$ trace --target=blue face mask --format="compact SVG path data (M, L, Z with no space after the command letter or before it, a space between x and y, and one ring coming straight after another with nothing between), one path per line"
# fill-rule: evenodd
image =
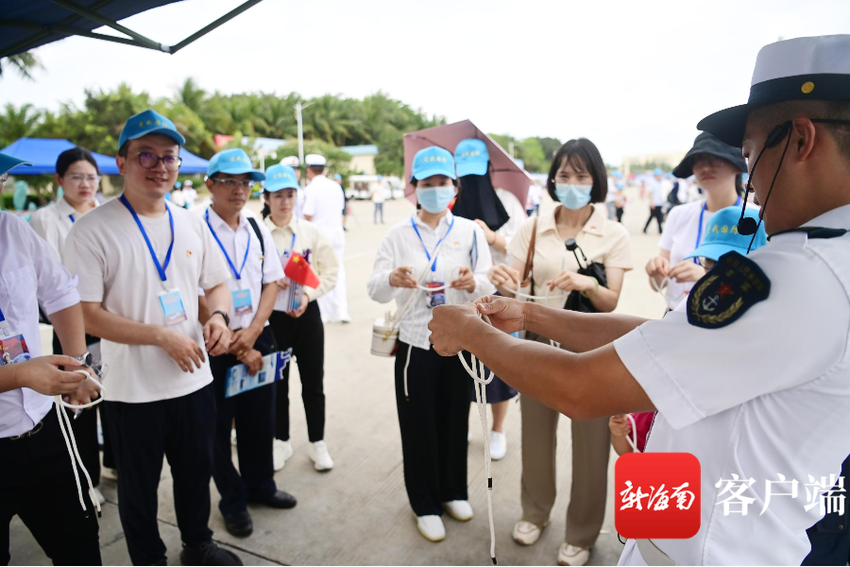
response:
M452 184L447 186L418 188L416 190L417 198L423 209L432 214L437 214L446 209L453 198L455 193L455 188Z
M591 195L592 185L580 185L556 183L555 188L556 195L561 204L565 207L572 210L578 210L590 203Z

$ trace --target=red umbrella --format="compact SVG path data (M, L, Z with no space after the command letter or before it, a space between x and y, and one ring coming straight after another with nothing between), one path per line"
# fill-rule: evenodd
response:
M410 182L413 158L418 151L430 146L439 146L453 153L459 142L465 139L478 138L487 144L490 159L489 172L493 188L502 188L514 194L522 205L526 203L528 189L532 181L527 172L516 164L512 157L498 144L468 120L455 123L426 129L404 135L405 177L408 181L405 192L407 198L416 203L415 189Z

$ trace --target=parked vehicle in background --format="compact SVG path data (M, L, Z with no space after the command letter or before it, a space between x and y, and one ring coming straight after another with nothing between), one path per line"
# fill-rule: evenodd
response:
M345 192L348 199L353 198L359 200L370 200L373 188L377 185L381 185L384 189L385 200L399 199L404 197L404 185L399 177L385 177L374 175L353 175L348 178L348 187Z

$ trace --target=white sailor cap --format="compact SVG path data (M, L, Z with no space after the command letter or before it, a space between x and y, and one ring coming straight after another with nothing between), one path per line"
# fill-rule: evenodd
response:
M294 156L289 156L285 157L280 161L280 165L289 166L295 168L299 167L300 163L298 157L293 155Z
M327 164L327 160L324 156L317 154L309 154L305 156L305 164L308 166L324 166Z
M762 48L758 54L747 104L737 106L717 112L701 120L697 126L699 130L707 131L726 143L738 147L742 144L747 118L753 108L791 100L835 100L850 101L850 34L799 38L773 43Z

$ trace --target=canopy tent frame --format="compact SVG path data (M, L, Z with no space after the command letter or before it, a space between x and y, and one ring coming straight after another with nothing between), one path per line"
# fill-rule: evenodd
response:
M263 0L248 0L208 25L174 45L166 45L153 40L98 14L96 10L110 4L113 0L101 0L86 8L69 0L48 0L51 2L73 12L78 15L69 17L56 24L48 24L0 18L0 26L4 26L35 29L40 31L4 49L0 49L0 58L23 52L56 40L44 40L54 34L63 34L67 36L79 36L116 43L135 46L173 54L262 1ZM83 17L100 25L109 27L129 37L121 37L102 34L70 27L70 25Z

